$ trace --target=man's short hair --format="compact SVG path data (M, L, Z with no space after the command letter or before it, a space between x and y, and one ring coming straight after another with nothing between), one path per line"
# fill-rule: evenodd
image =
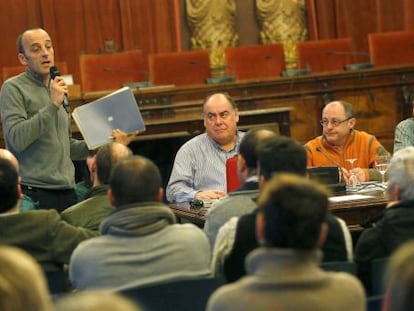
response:
M263 140L257 145L257 153L259 170L259 174L265 178L265 180L269 180L274 173L283 172L292 173L302 175L306 175L306 160L307 162L306 153L304 147L289 137L283 136L276 136L274 137L270 137Z
M120 159L120 157L117 152L116 147L123 147L121 146L117 146L118 143L111 142L100 147L96 154L96 158L97 174L99 181L103 184L108 184L111 171L113 167ZM131 151L128 155L132 155ZM129 148L126 145L125 148Z
M414 199L414 186L413 188L414 180L414 147L410 146L397 151L393 155L390 162L388 169L388 174L389 178L388 189L392 189L398 186L400 193L400 200L410 200Z
M264 135L267 137L269 137L277 134L275 132L269 129L263 128L254 128L248 131L247 131L242 140L239 147L239 152L243 157L245 161L248 168L251 169L255 169L257 166L257 147L258 143L262 140Z
M265 241L265 246L283 248L306 250L314 249L319 238L321 226L325 221L328 209L328 192L324 187L306 178L292 174L278 174L273 177L265 186L261 192L258 202L259 211L264 215L265 226L264 233Z
M212 96L220 94L224 96L226 99L231 105L234 110L238 109L237 108L237 105L233 98L226 92L222 92L220 93L216 93L210 94L207 96L205 98L203 102L203 111L204 113L204 109L205 105Z
M13 165L9 160L0 158L0 213L4 213L10 210L17 204L18 198L18 173L16 169Z
M157 196L162 183L161 175L159 169L152 161L144 157L135 155L120 161L113 169L109 179L109 186L114 196L116 206L153 201L157 201Z
M346 101L342 100L337 100L327 103L329 104L333 102L337 102L342 105L342 106L344 109L346 118L350 118L354 117L354 113L352 104Z

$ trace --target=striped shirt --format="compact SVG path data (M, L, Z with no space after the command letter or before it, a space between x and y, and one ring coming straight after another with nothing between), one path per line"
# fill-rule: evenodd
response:
M394 153L399 150L409 146L414 146L414 118L409 118L407 119L402 121L397 125L395 130L394 145Z
M237 154L240 142L245 133L239 131L237 135L237 141L232 150L228 151L223 150L212 138L205 133L199 135L186 142L177 152L171 175L166 190L166 197L169 202L187 202L194 198L196 192L207 190L217 190L226 191L227 187L226 182L226 160L231 157Z

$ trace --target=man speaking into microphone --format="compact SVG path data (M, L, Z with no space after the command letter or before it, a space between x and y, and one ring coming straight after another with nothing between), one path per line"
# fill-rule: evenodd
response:
M381 175L375 168L375 161L378 156L383 155L388 155L388 152L374 136L363 131L359 131L354 129L356 121L351 103L343 101L332 101L325 106L322 112L322 118L320 122L322 127L322 135L311 140L304 145L307 152L307 167L332 166L337 166L341 168L347 184L350 174L351 164L347 159L355 158L356 160L353 167L353 171L357 177L359 182L374 180L381 180Z
M50 69L54 64L54 51L51 38L46 31L40 28L25 30L17 39L18 58L21 64L26 65L26 71L5 81L0 92L0 109L2 121L3 132L7 149L11 151L19 161L20 167L21 185L23 192L39 204L39 208L57 209L59 212L78 201L74 191L75 181L75 170L72 160L80 160L85 159L89 152L85 142L73 139L70 132L70 118L68 113L63 107L68 89L63 77L56 74L51 78ZM126 137L126 133L118 131L112 134L117 141L127 143L131 140Z

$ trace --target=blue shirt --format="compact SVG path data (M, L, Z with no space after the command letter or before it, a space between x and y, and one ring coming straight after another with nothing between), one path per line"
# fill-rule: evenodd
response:
M207 190L218 190L227 191L226 176L226 163L227 159L236 155L238 151L239 144L245 133L239 131L237 134L237 140L235 145L232 150L228 151L223 150L212 138L205 133L198 135L187 142L178 150L170 178L166 190L166 197L169 202L187 202L194 198L196 192Z

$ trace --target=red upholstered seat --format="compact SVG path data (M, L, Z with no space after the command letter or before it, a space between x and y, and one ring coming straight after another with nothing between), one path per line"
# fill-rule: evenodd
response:
M148 81L148 71L144 61L142 51L138 50L132 50L123 52L107 54L85 54L80 56L80 66L81 86L82 92L88 92L110 90L115 90L119 88L124 84L129 83Z
M298 68L301 69L309 68L313 74L313 72L321 72L340 71L344 70L344 66L348 64L354 63L352 38L342 38L338 39L316 40L299 42L296 44L297 52L297 60Z
M285 68L285 61L283 45L281 44L268 44L264 45L252 45L226 48L225 53L227 65L227 74L230 76L234 75L237 80L271 77L278 77Z
M237 156L235 156L228 159L227 158L226 165L226 174L227 188L227 192L230 192L240 188L241 184L237 173Z
M376 67L397 65L404 64L414 64L414 31L400 31L398 32L374 33L368 34L368 41L371 60Z
M18 66L14 66L4 67L2 69L2 77L3 81L7 80L9 78L17 75L25 71L26 70L26 66L22 65ZM68 74L67 64L63 61L59 62L56 61L54 65L58 67L61 74Z
M192 50L194 51L189 51L166 53L153 54L149 55L149 68L151 79L153 85L167 85L171 84L176 85L185 85L204 84L207 78L211 77L209 61L209 52L206 50Z

